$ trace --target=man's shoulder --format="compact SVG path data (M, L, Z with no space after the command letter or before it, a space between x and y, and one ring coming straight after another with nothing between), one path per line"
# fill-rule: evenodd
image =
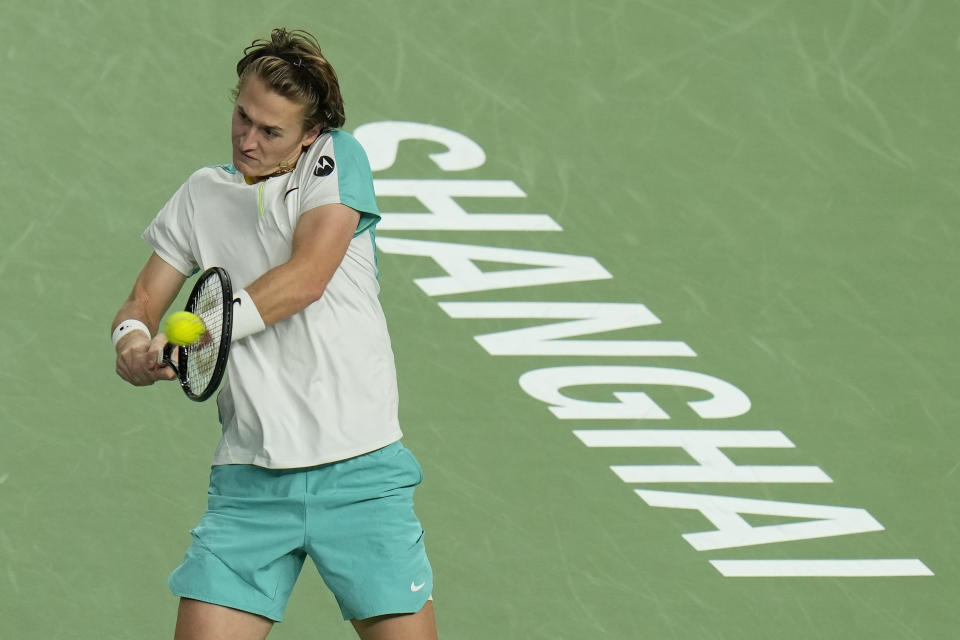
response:
M202 180L218 180L231 182L236 180L240 174L237 168L232 164L218 164L214 165L209 165L198 169L191 175L191 179Z
M199 169L194 173L200 173L206 171L210 171L227 175L234 176L238 174L238 169L231 163L229 164L221 164L209 165Z
M342 162L352 164L358 159L362 159L361 164L368 165L365 150L357 139L348 132L338 129L321 133L304 155L311 167L325 156L333 159L338 163Z
M235 166L231 164L219 164L201 167L192 172L185 181L184 184L188 189L194 190L217 185L233 183L242 178Z

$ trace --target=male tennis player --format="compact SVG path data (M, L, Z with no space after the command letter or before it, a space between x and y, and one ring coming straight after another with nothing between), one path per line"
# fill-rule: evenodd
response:
M168 583L180 600L176 639L263 639L281 616L306 556L310 556L361 639L436 638L432 600L433 576L423 545L423 530L413 510L413 491L423 478L417 460L400 442L396 373L386 325L379 302L373 228L379 218L369 165L360 144L340 129L345 118L336 74L309 33L276 29L269 40L255 40L239 62L232 124L233 164L197 170L162 209L143 234L153 251L113 324L119 376L137 386L175 377L170 369L156 364L166 338L156 334L160 320L190 274L210 266L223 266L235 285L233 341L225 384L218 398L223 434L213 458L208 509L192 533L193 543Z

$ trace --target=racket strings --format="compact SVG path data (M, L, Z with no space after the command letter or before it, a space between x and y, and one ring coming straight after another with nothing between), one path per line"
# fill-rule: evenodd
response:
M202 390L209 384L216 370L223 328L223 292L219 278L210 278L203 284L194 304L193 312L204 322L206 333L201 340L186 348L187 379L194 390Z

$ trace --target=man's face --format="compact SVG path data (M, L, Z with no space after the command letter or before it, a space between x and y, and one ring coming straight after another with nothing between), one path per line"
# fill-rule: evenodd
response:
M261 177L275 173L283 166L293 166L301 153L303 147L308 146L316 140L319 131L304 132L302 128L304 107L270 90L264 82L254 75L245 80L236 99L232 120L231 133L233 148L233 163L246 177Z

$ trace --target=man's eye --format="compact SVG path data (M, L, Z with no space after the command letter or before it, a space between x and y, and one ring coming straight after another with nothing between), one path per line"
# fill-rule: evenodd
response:
M270 138L276 138L278 134L277 133L276 131L267 129L269 130L264 131L265 135Z

